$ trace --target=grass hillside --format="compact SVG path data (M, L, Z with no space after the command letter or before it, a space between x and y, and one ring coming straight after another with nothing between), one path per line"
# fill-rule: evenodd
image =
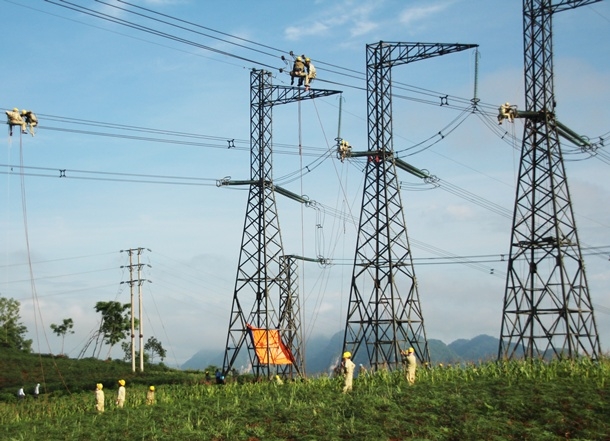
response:
M0 347L0 401L8 401L15 400L18 389L23 386L26 394L32 394L36 384L41 383L41 393L59 395L94 390L96 383L102 383L106 387L113 387L121 377L132 384L168 384L194 382L201 381L201 375L168 368L163 365L146 365L143 373L133 373L131 364L118 360L105 361L92 358L78 360L46 354L28 354L12 348Z
M388 440L610 440L610 364L581 360L573 362L514 362L418 369L416 384L409 387L402 372L380 372L357 377L351 393L341 394L342 379L326 377L277 385L273 382L243 383L236 382L221 386L201 384L195 374L151 370L151 375L158 379L155 405L145 405L146 378L138 376L129 377L130 365L106 374L113 379L111 387L106 387L106 411L100 415L95 411L92 391L42 395L38 400L28 397L24 400L0 403L0 438L4 440L42 439L47 440L246 440ZM127 401L124 409L114 407L115 379L119 374L127 380ZM86 378L88 382L102 375L104 362L85 361L87 367L98 369L96 375L73 368L70 377Z

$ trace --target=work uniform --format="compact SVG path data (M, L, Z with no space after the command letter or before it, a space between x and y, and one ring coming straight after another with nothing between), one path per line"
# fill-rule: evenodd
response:
M407 376L407 380L409 384L414 384L415 380L416 365L417 361L414 352L409 352L406 357Z
M350 358L344 358L344 369L345 379L344 384L343 393L345 393L352 390L353 382L353 378L355 367L356 365L352 362Z
M98 384L95 393L95 409L99 412L104 412L104 408L105 398L104 393L101 387L101 384Z
M22 110L22 114L26 124L29 126L29 130L31 135L34 136L34 129L38 124L38 120L36 115L31 111Z
M155 391L149 389L147 392L146 399L146 403L147 405L151 405L155 403Z
M304 63L300 57L297 57L293 65L293 69L290 73L291 77L291 86L294 82L294 77L298 77L298 86L302 86L304 81L306 78L305 66Z
M121 408L124 406L126 395L126 391L125 386L121 385L118 390L117 399L116 403L119 408Z
M312 80L316 78L316 69L312 62L310 61L305 63L305 65L307 72L305 83L306 87L307 85L308 87Z
M5 111L7 118L7 123L9 126L10 133L12 136L12 126L21 126L22 133L26 133L26 123L21 116L18 109L15 108L11 111Z

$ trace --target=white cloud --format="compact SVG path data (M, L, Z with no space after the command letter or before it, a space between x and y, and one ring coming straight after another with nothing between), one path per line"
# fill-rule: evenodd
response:
M404 25L410 25L419 24L422 20L427 19L436 14L443 12L447 8L448 4L441 5L440 3L435 5L422 6L412 7L408 8L401 13L399 17L400 23Z

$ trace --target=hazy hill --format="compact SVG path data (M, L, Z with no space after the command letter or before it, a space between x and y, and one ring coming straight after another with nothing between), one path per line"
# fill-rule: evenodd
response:
M469 340L463 339L459 339L449 344L448 347L454 352L459 355L462 360L475 362L492 360L497 358L499 344L499 340L497 338L486 335L480 335Z
M432 364L440 363L477 362L495 359L497 355L499 340L488 335L480 335L471 339L458 339L448 345L440 340L430 339L428 343ZM341 331L333 335L330 339L322 337L315 338L309 341L305 347L306 371L310 375L328 372L340 361L343 339L343 332ZM222 366L224 354L223 349L202 349L195 354L180 367L184 369L203 369L210 365ZM246 365L247 360L244 355L243 360L238 359L237 366Z

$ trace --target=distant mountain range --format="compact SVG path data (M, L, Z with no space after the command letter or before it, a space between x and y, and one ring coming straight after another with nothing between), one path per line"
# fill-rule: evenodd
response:
M471 339L458 339L448 345L440 340L429 339L428 343L432 364L442 363L447 364L465 362L477 362L495 360L498 352L499 340L488 335L480 335ZM343 341L343 332L338 332L329 339L321 337L309 341L305 349L306 371L309 376L330 371L340 360ZM203 349L195 354L180 367L184 369L202 370L211 365L223 366L224 352L219 350ZM245 353L242 360L237 360L235 367L239 370L239 366L247 364Z

